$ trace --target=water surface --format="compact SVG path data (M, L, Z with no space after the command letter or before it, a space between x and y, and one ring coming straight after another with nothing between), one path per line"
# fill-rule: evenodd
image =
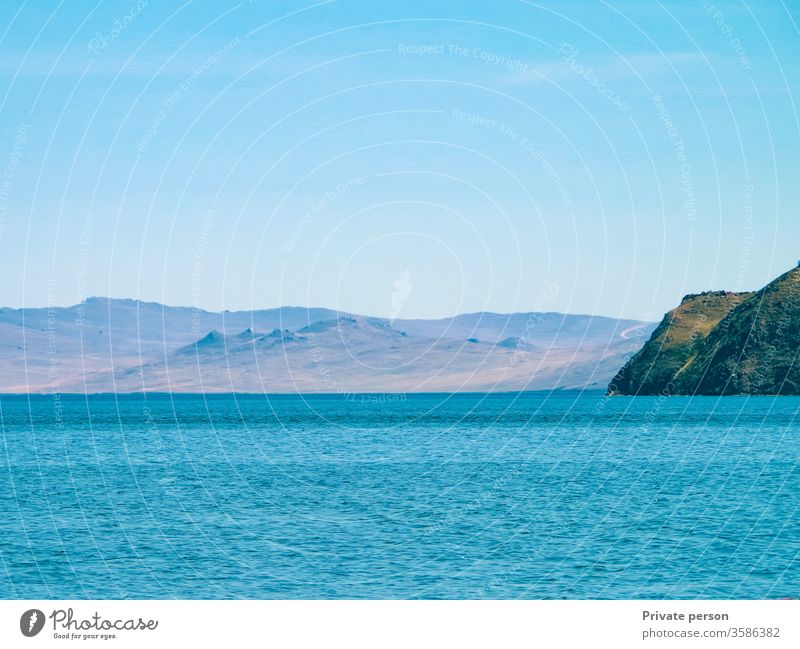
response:
M597 394L526 395L227 396L0 396L2 423L0 460L0 598L800 598L800 443L797 398L607 398Z

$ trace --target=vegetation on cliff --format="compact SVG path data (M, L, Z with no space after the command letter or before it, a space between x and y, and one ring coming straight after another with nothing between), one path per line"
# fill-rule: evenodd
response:
M751 293L709 292L685 297L680 306L668 313L642 349L630 359L614 378L608 389L610 394L635 395L731 395L735 394L764 395L800 394L800 266L784 274L759 291Z

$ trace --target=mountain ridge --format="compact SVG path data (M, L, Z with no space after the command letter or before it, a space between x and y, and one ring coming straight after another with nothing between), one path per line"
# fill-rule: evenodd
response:
M224 309L216 310L186 305L176 305L135 298L123 298L104 296L88 296L79 302L66 305L52 306L26 306L22 307L0 306L0 312L42 311L51 310L74 310L82 307L103 303L152 307L169 310L183 310L199 312L212 315L222 315L235 316L245 314L257 314L283 311L292 312L326 312L347 317L400 321L411 321L436 322L476 316L485 318L498 317L541 315L565 316L579 318L616 320L637 323L645 322L634 318L617 318L613 316L583 313L564 313L557 311L516 311L510 312L488 311L468 311L447 316L398 318L392 318L358 313L354 311L346 311L328 307L311 307L295 305L286 305L274 307L261 307L253 309Z
M631 349L622 333L633 327L653 328L654 324L596 316L536 312L505 314L479 312L432 320L378 318L320 308L291 307L241 312L214 312L129 299L91 298L73 307L0 309L0 392L215 392L498 391L603 387Z

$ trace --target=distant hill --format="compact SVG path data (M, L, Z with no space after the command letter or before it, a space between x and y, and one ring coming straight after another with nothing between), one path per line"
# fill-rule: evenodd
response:
M759 291L751 293L713 292L686 296L680 306L668 313L642 349L627 362L612 381L608 390L610 394L635 395L675 394L680 395L800 395L800 266L784 274Z
M435 320L391 320L316 308L287 307L275 309L218 313L133 300L93 298L68 308L0 309L0 392L123 392L146 391L203 392L387 392L488 391L585 388L604 389L614 372L644 341L655 324L600 317L551 313L476 313Z

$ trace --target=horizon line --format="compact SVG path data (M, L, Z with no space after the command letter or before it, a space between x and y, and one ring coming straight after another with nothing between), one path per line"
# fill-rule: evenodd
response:
M433 321L445 320L474 315L484 315L505 316L539 314L551 314L555 315L606 319L620 321L627 321L646 324L654 324L658 322L634 318L585 313L577 313L557 311L513 311L509 312L487 311L469 311L446 316L393 318L366 314L329 307L321 306L310 306L288 305L273 307L262 307L250 309L234 309L212 310L192 305L183 305L167 304L160 302L135 298L124 298L104 296L90 296L85 298L80 302L67 305L52 305L13 307L9 306L0 306L0 311L6 310L19 311L30 310L73 309L93 301L128 302L155 306L173 309L185 309L217 315L251 313L267 311L277 311L285 309L293 309L310 311L316 309L334 312L338 314L391 321L412 321L416 320Z

